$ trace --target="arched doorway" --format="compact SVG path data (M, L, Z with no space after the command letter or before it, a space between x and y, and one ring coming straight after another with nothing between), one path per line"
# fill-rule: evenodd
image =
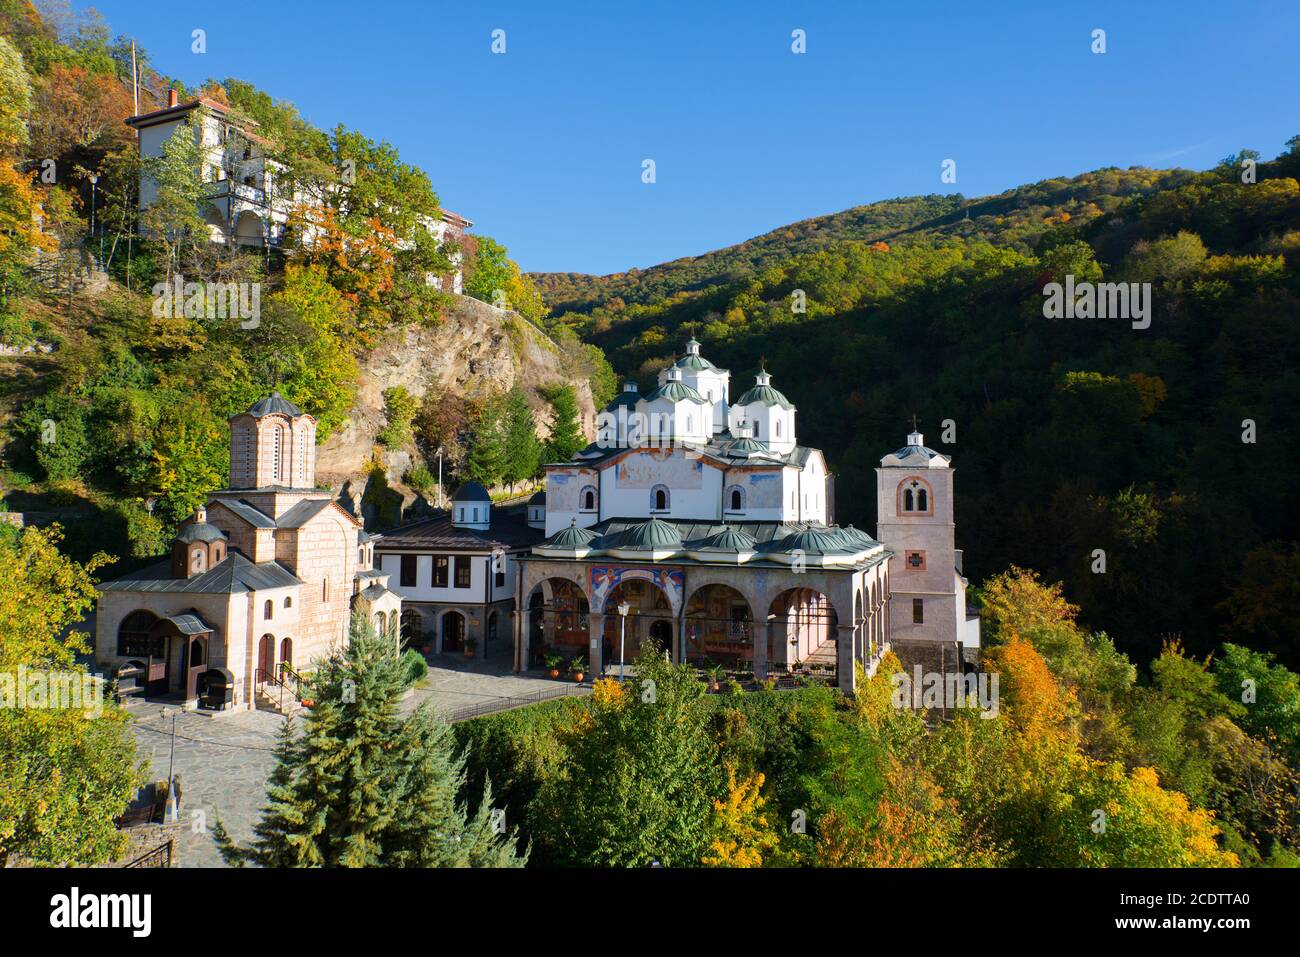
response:
M257 663L257 683L262 684L273 676L274 637L265 633L259 641Z
M167 689L168 667L168 651L166 638L158 633L159 618L147 610L136 610L123 619L118 630L118 655L134 660L129 667L119 671L120 676L143 688L145 694L150 695L165 693Z
M401 614L400 619L401 637L404 646L416 647L422 644L423 634L423 617L417 609L406 609Z
M285 636L280 643L280 662L290 668L293 668L293 644L291 638Z
M235 226L234 235L234 240L237 245L259 247L263 245L264 235L264 227L261 218L256 214L245 209L240 213Z
M618 664L620 657L620 637L622 641L622 657L625 662L633 662L642 651L643 641L652 640L663 651L667 651L673 660L677 660L679 652L676 646L673 610L667 594L652 582L642 579L629 579L621 582L610 590L605 600L604 611L604 653L601 660L608 666ZM629 606L625 633L617 606L624 602Z
M754 633L753 616L749 603L737 589L723 584L710 584L698 588L687 603L686 618L686 657L689 662L719 662L729 668L748 668L752 666Z
M547 656L558 655L567 660L587 653L590 638L589 605L585 594L576 584L566 579L552 578L537 584L529 598L529 667L543 667Z
M444 652L461 651L463 647L465 634L465 618L461 613L454 611L447 611L442 618L442 635L441 650Z

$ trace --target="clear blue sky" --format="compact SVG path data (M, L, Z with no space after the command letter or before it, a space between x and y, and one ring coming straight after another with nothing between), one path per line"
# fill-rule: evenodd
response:
M895 196L953 191L982 196L1026 182L1113 165L1208 167L1243 146L1273 157L1300 128L1300 3L1289 2L909 2L592 3L288 2L238 4L97 0L113 32L134 35L159 69L193 85L208 77L238 76L294 103L309 120L326 129L340 122L397 145L406 160L427 170L444 205L476 221L475 230L505 242L524 269L608 273L705 252L801 219ZM207 30L207 54L191 53L191 30ZM1090 52L1092 29L1106 30L1107 53ZM940 182L941 162L957 161L957 184ZM656 160L657 183L641 183L642 160ZM791 53L793 29L806 30L807 53ZM506 54L492 54L490 33L506 30Z

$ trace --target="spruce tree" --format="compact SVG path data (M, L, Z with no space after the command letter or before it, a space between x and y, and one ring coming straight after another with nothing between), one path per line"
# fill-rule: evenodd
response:
M397 711L404 686L402 665L391 643L376 635L364 616L354 616L349 645L329 658L309 680L307 696L313 699L301 738L295 739L288 721L279 736L276 767L269 780L268 803L250 846L236 846L220 824L215 836L227 863L282 867L451 866L522 866L527 857L516 855L514 833L497 833L487 804L471 819L456 799L464 780L464 758L456 753L449 726L425 706L404 720Z
M505 471L505 429L503 420L504 404L500 396L492 396L487 399L474 419L469 447L465 462L466 472L470 478L489 488L501 481Z
M541 463L542 447L536 435L534 418L526 396L522 388L515 386L505 398L505 465L502 476L513 487L516 483L530 479L536 475Z
M582 432L579 421L579 410L575 391L572 386L564 385L553 389L547 396L552 408L551 434L546 444L546 460L552 462L564 462L569 460L587 444Z

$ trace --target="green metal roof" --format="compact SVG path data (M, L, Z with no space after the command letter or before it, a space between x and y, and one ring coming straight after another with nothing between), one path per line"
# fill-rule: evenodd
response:
M674 526L655 518L632 526L622 533L613 547L619 549L638 549L657 550L682 548L682 540Z
M706 404L706 400L693 388L679 381L669 381L644 397L649 402L663 397L673 402L685 400L693 401L700 404Z
M732 404L736 406L744 406L756 404L767 406L778 406L785 409L794 410L795 406L778 390L769 385L753 386Z
M700 551L741 552L755 550L757 546L756 540L745 532L736 530L729 525L724 525L722 530L697 543L692 543L691 551Z
M589 546L598 536L587 528L577 526L576 522L563 529L540 546L545 548L572 549L580 548Z

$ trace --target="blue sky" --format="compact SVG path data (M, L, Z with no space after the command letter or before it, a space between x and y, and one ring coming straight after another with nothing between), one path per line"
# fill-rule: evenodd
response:
M1300 3L1082 2L660 3L291 2L284 0L241 6L136 0L97 0L113 32L134 35L158 69L191 83L234 75L290 101L317 126L347 125L397 145L406 160L426 169L445 206L475 220L475 230L503 241L525 270L609 273L709 251L802 219L894 196L956 191L972 196L1104 166L1154 165L1204 169L1244 145L1272 157L1299 128ZM191 30L206 30L207 53L191 53ZM791 31L806 30L807 53L791 52ZM957 162L957 183L940 182L943 160ZM492 30L505 29L506 53L491 53ZM1106 53L1090 52L1095 28L1106 30ZM642 161L655 160L657 183L642 183Z

